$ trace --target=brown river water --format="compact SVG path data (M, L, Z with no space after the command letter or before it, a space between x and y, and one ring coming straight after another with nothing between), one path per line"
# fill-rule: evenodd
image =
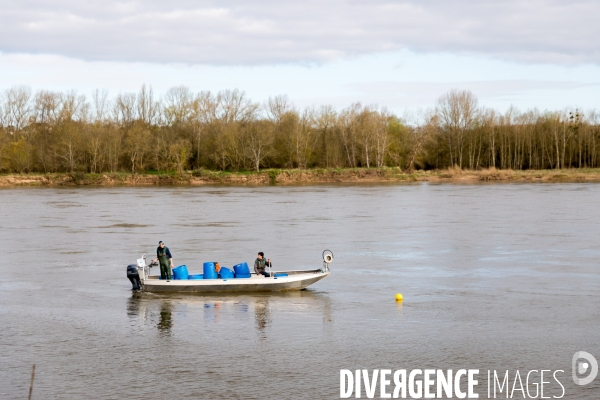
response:
M571 184L409 185L336 185L245 187L10 188L0 190L0 240L3 257L0 266L0 399L27 398L32 365L36 364L33 399L227 399L332 399L340 397L340 369L480 369L481 398L486 398L487 371L557 370L567 399L600 399L600 377L587 386L576 386L571 378L571 356L583 349L600 359L600 184ZM132 293L125 267L144 253L153 255L159 240L166 241L177 265L186 264L191 273L201 273L203 261L218 261L226 267L244 261L252 263L258 251L265 251L277 270L320 268L322 250L331 249L335 256L329 277L304 291L279 294L202 295ZM556 385L544 395L561 395ZM395 293L403 293L404 303L395 302Z

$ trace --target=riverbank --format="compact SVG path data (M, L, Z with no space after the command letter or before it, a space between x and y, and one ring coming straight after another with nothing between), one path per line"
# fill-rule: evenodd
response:
M85 185L104 186L177 185L231 184L236 185L301 184L308 183L372 183L395 182L405 183L418 182L440 182L471 183L496 181L531 182L600 182L600 169L529 170L523 171L489 169L479 170L463 170L456 168L441 170L408 172L397 168L385 168L377 169L357 168L353 169L320 169L302 170L292 169L288 170L268 169L257 172L230 172L199 170L186 172L180 175L172 173L154 173L142 174L120 173L93 174L77 173L21 174L8 174L0 175L0 186L81 186Z

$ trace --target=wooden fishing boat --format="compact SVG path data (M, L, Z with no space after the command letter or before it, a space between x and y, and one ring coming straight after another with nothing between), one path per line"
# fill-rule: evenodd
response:
M137 264L128 266L128 277L133 285L133 290L137 289L148 292L185 292L208 293L251 292L276 292L301 290L329 276L330 272L329 265L333 260L333 253L327 249L323 254L323 265L320 269L305 270L271 271L269 278L252 272L248 278L239 278L195 279L172 279L168 281L160 279L160 275L151 275L150 270L153 265L147 265L145 255L137 260ZM135 267L138 277L137 281L132 267Z

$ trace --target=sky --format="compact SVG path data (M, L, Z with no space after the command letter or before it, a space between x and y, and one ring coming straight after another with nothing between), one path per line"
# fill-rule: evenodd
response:
M28 85L34 90L73 90L89 96L94 89L107 89L111 95L138 91L143 84L151 85L158 97L174 86L185 85L195 92L239 88L255 101L265 101L268 97L284 94L299 107L328 104L340 109L356 102L387 107L396 113L433 106L440 96L452 89L471 90L483 106L504 110L512 106L522 109L598 108L600 99L600 22L600 1L512 0L495 1L437 0L405 1L364 0L297 1L185 0L132 0L94 2L87 0L0 0L0 91L16 85Z

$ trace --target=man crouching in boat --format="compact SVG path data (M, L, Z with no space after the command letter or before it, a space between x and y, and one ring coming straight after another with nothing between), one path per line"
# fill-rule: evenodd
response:
M270 259L265 260L264 257L264 253L259 251L258 256L259 257L255 260L254 267L255 272L257 275L262 275L266 277L270 277L269 273L265 271L266 266L267 266L271 267L271 263Z
M169 281L171 280L171 268L173 268L173 263L172 256L169 250L162 241L159 241L159 245L157 248L157 258L152 262L160 261L161 279Z

